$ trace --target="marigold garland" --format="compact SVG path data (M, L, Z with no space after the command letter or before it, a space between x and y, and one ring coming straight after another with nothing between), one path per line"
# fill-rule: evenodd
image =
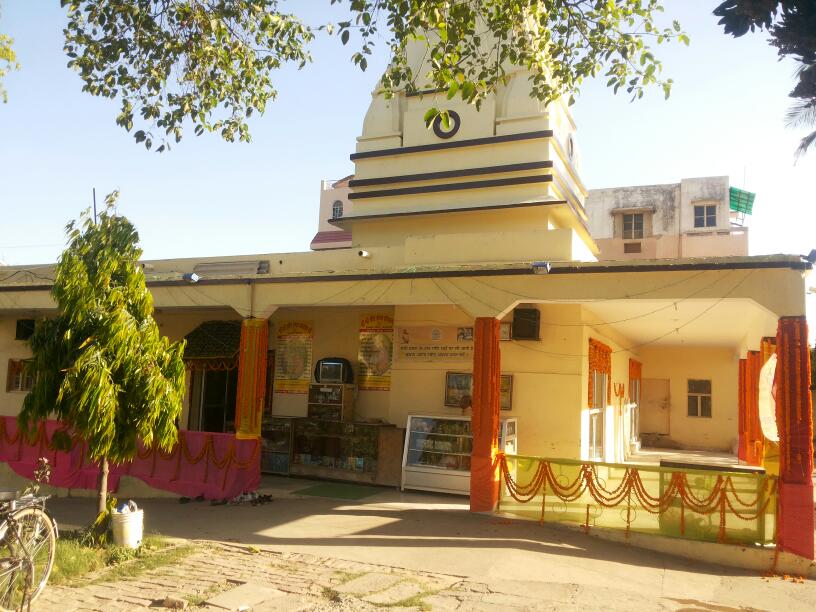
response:
M505 454L499 454L493 466L499 470L499 477L504 479L505 489L514 500L522 504L531 502L537 495L542 494L541 522L544 522L546 495L553 494L564 503L577 502L586 493L599 507L612 508L626 504L626 532L628 536L632 520L631 515L634 504L652 514L661 515L680 502L680 533L685 534L685 515L686 509L700 515L719 514L718 542L725 541L727 510L740 519L748 521L756 520L765 513L777 490L777 481L775 477L767 476L753 499L745 499L738 494L731 476L718 475L715 483L708 495L697 497L692 491L688 474L681 472L672 472L667 486L660 496L656 497L648 493L637 467L626 467L622 480L614 489L609 490L598 475L598 464L588 463L580 465L576 478L571 482L562 483L553 470L553 463L541 458L529 483L521 484L512 476ZM589 504L587 504L587 516L585 528L589 529Z

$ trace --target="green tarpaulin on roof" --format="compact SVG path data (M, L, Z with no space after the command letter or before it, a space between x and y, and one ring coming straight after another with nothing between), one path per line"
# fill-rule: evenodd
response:
M730 209L734 211L751 215L755 197L755 194L750 192L739 189L734 187L730 187Z

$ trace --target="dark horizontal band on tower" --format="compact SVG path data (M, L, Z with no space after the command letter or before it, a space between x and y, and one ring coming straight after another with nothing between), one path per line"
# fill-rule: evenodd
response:
M392 176L363 179L353 179L349 181L349 187L359 187L421 181L500 173L505 173L530 170L552 168L554 163L550 160L473 168L465 169Z
M552 130L536 131L479 138L459 141L420 145L354 153L349 156L352 161L360 159L390 156L458 148L535 139L550 138L554 135Z
M369 198L402 196L451 191L509 186L551 182L553 177L549 174L545 175L526 176L465 182L466 183L453 183L379 190L363 192L353 192L348 195L349 200Z

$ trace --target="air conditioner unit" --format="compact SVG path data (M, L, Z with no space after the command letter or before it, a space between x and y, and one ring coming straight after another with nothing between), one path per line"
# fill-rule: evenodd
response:
M517 308L513 311L512 334L512 340L540 340L540 311L536 308Z

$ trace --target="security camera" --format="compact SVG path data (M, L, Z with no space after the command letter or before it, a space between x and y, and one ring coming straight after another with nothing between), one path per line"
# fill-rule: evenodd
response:
M370 253L368 251L364 250L359 250L358 252L358 256L362 258L368 258L370 257Z

